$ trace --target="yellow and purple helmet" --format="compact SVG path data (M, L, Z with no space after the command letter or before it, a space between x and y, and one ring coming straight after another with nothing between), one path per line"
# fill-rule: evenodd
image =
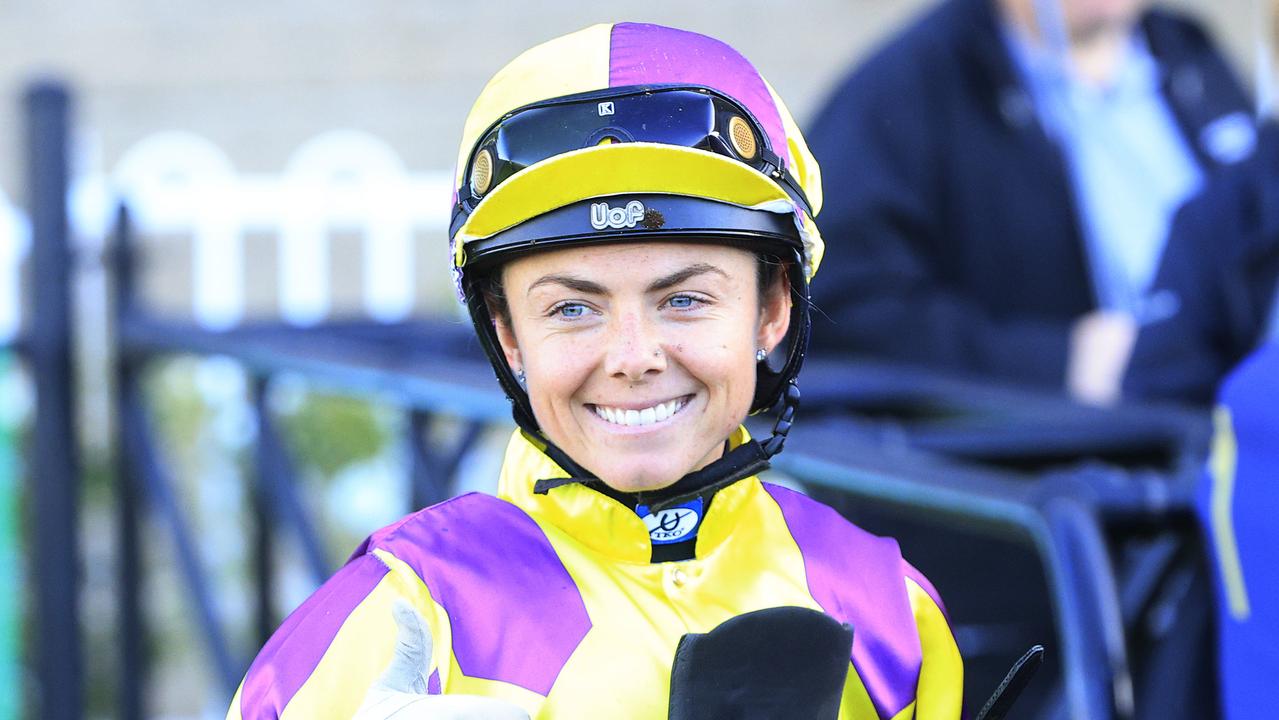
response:
M617 241L686 241L734 244L786 263L798 301L793 303L792 333L781 370L772 370L767 359L760 362L754 412L788 399L781 423L788 427L798 395L794 382L806 347L809 325L807 287L823 255L823 243L813 219L821 205L820 171L790 113L768 83L742 55L723 42L695 33L652 24L617 23L596 25L533 47L502 68L487 84L467 117L457 163L450 238L455 280L503 386L514 402L516 421L528 430L537 426L526 396L503 359L477 278L513 256L538 249Z

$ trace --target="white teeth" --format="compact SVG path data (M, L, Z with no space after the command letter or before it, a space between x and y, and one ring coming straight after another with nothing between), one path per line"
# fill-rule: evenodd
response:
M597 405L593 406L595 413L602 419L614 424L625 426L642 426L665 420L679 411L686 402L686 398L680 398L640 410L614 408L610 407Z

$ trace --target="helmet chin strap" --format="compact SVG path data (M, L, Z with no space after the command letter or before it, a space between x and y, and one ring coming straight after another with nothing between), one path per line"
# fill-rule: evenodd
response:
M537 431L520 425L522 432L568 473L569 477L538 480L534 488L535 494L546 494L558 487L573 484L581 484L596 490L631 508L646 504L654 514L663 509L681 504L699 496L706 500L718 490L740 480L757 474L769 468L769 459L780 451L793 424L795 414L800 402L800 391L793 380L787 387L770 437L761 443L753 438L735 448L726 451L721 457L702 468L685 475L671 485L656 490L637 492L625 492L613 488L579 465Z

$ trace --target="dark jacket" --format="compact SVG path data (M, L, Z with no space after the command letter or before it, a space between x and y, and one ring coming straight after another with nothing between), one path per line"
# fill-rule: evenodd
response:
M1178 297L1179 312L1143 329L1138 338L1125 381L1124 394L1210 403L1222 378L1258 345L1270 322L1279 322L1279 318L1270 318L1279 276L1279 127L1269 126L1263 132L1255 156L1212 180L1200 195L1185 204L1175 220L1168 241L1168 252L1154 283L1155 291L1168 290Z
M813 341L814 353L876 355L1018 382L1062 387L1071 322L1096 307L1063 155L1046 134L1003 41L992 0L948 0L925 15L859 67L839 86L810 129L809 142L823 170L826 206L818 220L829 248L813 292L817 308ZM1247 98L1226 64L1199 26L1165 12L1149 11L1140 22L1151 50L1165 74L1164 93L1202 167L1217 166L1199 141L1204 127L1221 117L1248 110Z

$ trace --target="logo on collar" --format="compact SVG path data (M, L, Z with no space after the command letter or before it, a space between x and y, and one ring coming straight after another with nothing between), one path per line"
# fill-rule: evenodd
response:
M649 532L651 543L655 545L671 544L695 537L703 514L703 500L699 497L688 502L667 508L651 514L647 505L636 506L636 512L642 519Z
M642 202L633 199L623 207L610 207L606 202L592 203L591 208L591 224L595 230L633 228L645 217L646 209Z

